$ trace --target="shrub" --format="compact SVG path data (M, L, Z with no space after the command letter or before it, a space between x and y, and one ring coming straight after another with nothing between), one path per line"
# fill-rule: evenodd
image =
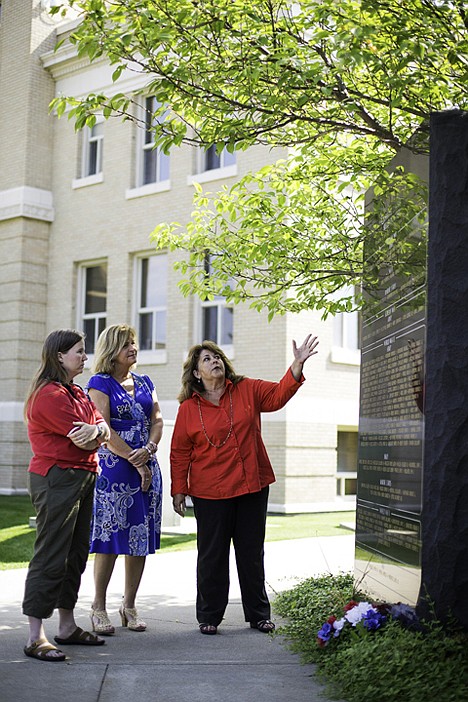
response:
M423 630L411 630L403 627L400 621L391 618L378 630L354 636L350 628L345 636L340 636L324 648L317 646L317 633L331 614L341 617L347 601L366 599L363 593L355 592L352 575L328 576L306 580L288 592L282 593L274 600L275 611L288 620L278 631L286 637L294 651L301 654L303 661L317 663L317 676L325 685L328 696L333 699L344 699L348 702L426 702L465 702L468 698L468 638L465 632L448 631L438 622L426 623Z

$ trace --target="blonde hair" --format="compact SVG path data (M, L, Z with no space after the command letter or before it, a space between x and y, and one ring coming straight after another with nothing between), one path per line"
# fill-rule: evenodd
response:
M244 376L236 374L233 366L220 347L212 341L206 340L199 344L195 345L189 350L188 355L183 367L182 382L182 387L178 397L179 404L190 398L194 392L203 392L204 388L202 381L194 376L194 372L198 367L199 359L202 351L206 350L219 356L223 363L225 368L225 375L234 385L244 379Z
M74 346L85 339L85 333L71 329L61 329L50 332L43 343L41 364L32 380L25 399L24 410L24 416L26 423L30 417L32 405L39 390L44 386L50 382L56 382L64 384L68 384L69 378L67 372L59 360L59 353L65 354Z
M134 328L126 324L112 325L104 329L99 336L96 346L93 368L94 373L114 374L115 366L115 360L128 341L137 341L136 332Z

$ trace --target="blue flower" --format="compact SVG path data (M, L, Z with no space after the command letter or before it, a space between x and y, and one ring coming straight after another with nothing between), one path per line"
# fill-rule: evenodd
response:
M333 626L327 622L326 623L322 625L321 629L318 631L317 636L320 641L327 643L331 637L334 630L333 631Z
M378 629L386 621L386 617L382 615L377 611L373 609L369 609L366 613L362 619L363 626L370 631Z

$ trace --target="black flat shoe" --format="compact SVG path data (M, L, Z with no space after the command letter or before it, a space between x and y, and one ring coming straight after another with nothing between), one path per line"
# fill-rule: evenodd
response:
M270 620L261 620L257 622L250 622L250 627L259 631L263 633L272 633L275 629L275 624Z
M217 627L214 625L209 624L205 623L200 623L199 625L199 629L202 634L209 635L213 635L217 634Z

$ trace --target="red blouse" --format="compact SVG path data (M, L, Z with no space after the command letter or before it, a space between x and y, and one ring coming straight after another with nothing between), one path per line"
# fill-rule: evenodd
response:
M235 385L226 379L226 389L221 398L219 407L195 393L180 405L175 423L170 453L172 482L171 491L172 496L179 493L209 499L222 499L257 492L276 480L261 435L260 412L271 412L281 409L296 392L304 381L304 376L297 382L289 369L279 383L245 378Z
M55 382L50 382L39 390L28 409L28 434L33 454L29 467L29 472L45 476L53 465L57 465L61 468L79 468L93 472L97 472L98 463L96 451L86 451L76 446L67 436L74 426L73 421L81 421L91 424L97 424L104 421L94 404L80 387L72 384L72 393L59 383Z

